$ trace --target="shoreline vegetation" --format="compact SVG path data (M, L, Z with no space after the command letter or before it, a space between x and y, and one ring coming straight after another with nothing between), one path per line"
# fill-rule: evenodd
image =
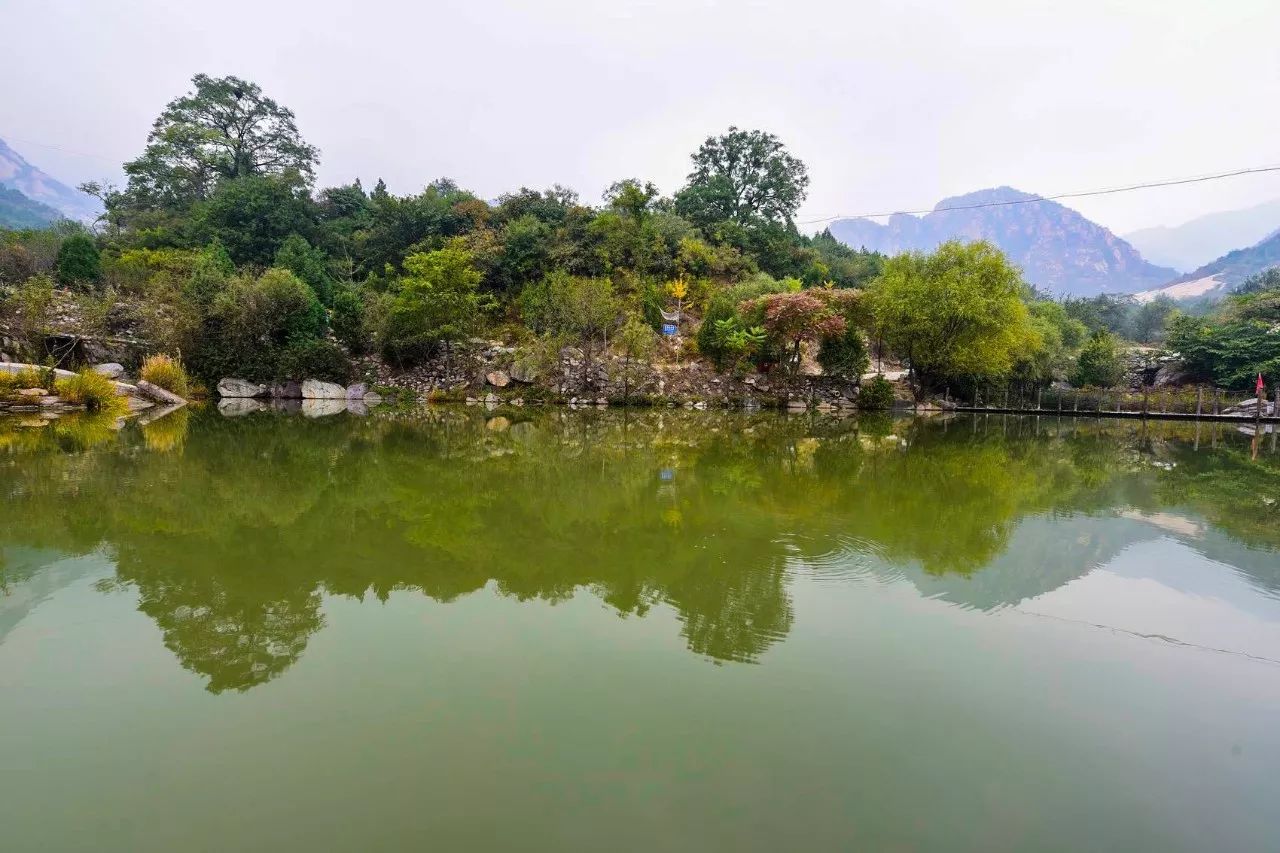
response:
M685 185L669 197L641 178L620 179L593 206L565 187L517 189L488 202L444 178L415 194L397 197L382 182L315 188L319 151L301 137L293 114L248 80L195 75L189 92L171 101L156 120L142 154L124 165L126 186L85 185L106 210L92 228L66 221L42 230L0 231L0 360L64 369L114 364L183 399L210 393L230 379L266 387L317 381L382 397L462 402L720 406L879 410L895 407L943 408L991 398L992 388L1026 401L1081 388L1105 400L1129 393L1169 398L1199 386L1224 389L1237 400L1280 373L1280 269L1254 277L1216 307L1181 308L1165 298L1141 304L1124 295L1058 300L1035 290L999 250L986 243L945 243L932 252L887 256L844 246L827 231L805 236L794 222L810 181L805 165L769 132L731 128L696 149ZM219 394L225 400L273 396Z

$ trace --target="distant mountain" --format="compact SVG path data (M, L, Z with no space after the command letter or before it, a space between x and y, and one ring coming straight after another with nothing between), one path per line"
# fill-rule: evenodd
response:
M29 199L18 190L0 185L0 228L19 229L42 227L64 217L59 211L42 203Z
M1179 300L1206 298L1211 299L1223 296L1252 276L1273 267L1280 266L1280 229L1250 247L1233 251L1177 279L1162 287L1135 294L1137 300L1145 302L1162 295Z
M1126 239L1148 259L1154 263L1170 266L1182 271L1194 270L1228 253L1235 247L1254 244L1280 229L1280 198L1273 201L1244 209L1212 213L1177 226L1147 228L1125 235Z
M68 218L87 221L95 219L102 210L97 200L56 180L28 162L0 138L0 186L16 189L29 199L52 207Z
M1177 270L1150 264L1128 243L1070 208L1006 186L945 199L923 217L897 213L883 225L864 218L838 220L830 225L831 234L848 245L892 254L906 250L931 250L948 239L987 240L1000 248L1021 267L1028 282L1058 295L1093 296L1103 292L1126 293L1159 286L1179 274Z

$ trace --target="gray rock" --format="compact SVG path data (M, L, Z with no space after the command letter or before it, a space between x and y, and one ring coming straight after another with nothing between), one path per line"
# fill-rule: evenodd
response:
M304 400L347 400L347 389L341 385L312 379L307 379L302 384L302 396Z
M1185 384L1189 377L1184 365L1179 362L1165 362L1157 369L1151 383L1155 387L1165 387Z
M345 398L308 398L304 397L301 407L302 414L307 417L312 418L326 417L342 413L347 410L347 402Z
M519 383L526 384L530 384L536 381L540 374L534 365L515 362L511 367L508 373L510 379Z
M365 393L362 399L363 403L367 406L375 406L383 402L382 396L375 392L370 391Z
M301 382L291 380L287 381L275 383L270 387L270 396L275 399L302 399L303 394Z
M184 405L186 401L180 396L145 380L140 380L136 385L138 394L147 399L165 405Z
M148 410L139 417L137 422L141 425L152 423L182 408L182 405L171 405L158 407Z
M111 379L119 379L125 374L125 368L120 364L113 361L93 366L94 371Z
M258 399L243 397L225 397L218 402L218 410L221 415L228 417L239 417L266 410L266 405Z
M356 383L346 387L346 399L351 400L362 401L368 390L366 383Z
M265 397L269 395L269 390L266 385L251 383L245 380L236 378L224 378L218 382L216 391L221 398L244 399Z
M346 410L349 414L357 416L366 416L368 413L368 408L365 404L362 399L349 399L346 404Z
M126 397L125 403L130 411L135 412L150 408L156 404L152 401L138 396L131 395Z
M0 372L11 373L21 373L30 370L37 371L43 375L47 370L47 368L35 364L16 362L8 362L4 363L0 363ZM72 371L61 369L54 369L55 378L70 378L76 374Z
M486 374L486 382L492 386L502 388L507 386L510 382L510 377L503 371L494 371Z

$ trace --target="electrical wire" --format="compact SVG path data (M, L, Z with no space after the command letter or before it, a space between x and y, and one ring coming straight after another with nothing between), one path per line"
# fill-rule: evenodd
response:
M948 207L937 207L926 209L857 214L843 214L798 221L799 225L809 225L833 221L838 219L867 218L877 218L902 214L921 215L938 212L975 209L1033 203L1044 201L1105 195L1144 189L1197 183L1245 175L1280 171L1280 164L1246 168L1205 175L1148 182L1096 190L1067 192L1028 198L986 202Z

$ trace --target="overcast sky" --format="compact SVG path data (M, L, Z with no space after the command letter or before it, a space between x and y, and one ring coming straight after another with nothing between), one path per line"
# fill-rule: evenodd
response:
M908 0L771 0L767 2L516 0L448 2L225 0L197 5L165 0L126 1L4 0L5 45L0 54L0 135L35 163L66 182L119 176L118 163L139 153L154 117L199 72L245 76L295 112L306 139L322 149L321 184L384 178L394 192L413 192L437 176L449 176L486 199L520 186L569 185L594 204L610 181L630 176L653 180L667 193L679 188L697 144L730 125L773 131L809 166L812 186L800 219L932 206L943 197L1003 183L1042 195L1280 163L1280 3L1275 0L1118 0L927 2ZM1118 232L1280 198L1280 173L1068 203Z

